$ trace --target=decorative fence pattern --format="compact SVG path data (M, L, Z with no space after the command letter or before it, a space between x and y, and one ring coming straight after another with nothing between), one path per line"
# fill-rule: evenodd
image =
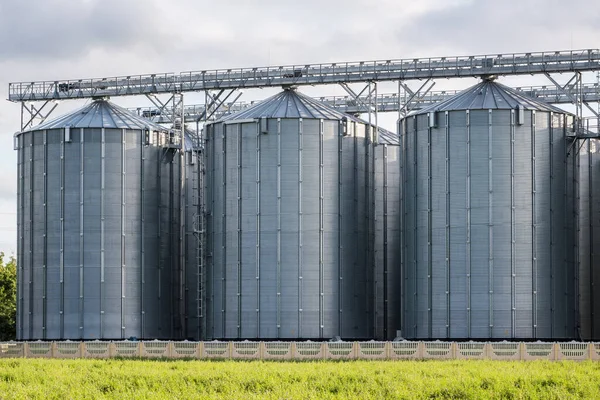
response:
M382 359L394 360L427 359L480 359L503 360L600 360L600 343L563 342L559 343L543 342L412 342L408 341L398 342L267 342L220 342L120 341L104 342L100 341L80 342L67 341L53 342L0 342L0 358L102 358L123 357L146 358L213 359L311 360L359 360Z

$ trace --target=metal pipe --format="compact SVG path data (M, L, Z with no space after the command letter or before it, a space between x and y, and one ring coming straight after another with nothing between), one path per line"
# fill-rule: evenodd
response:
M64 257L65 237L64 230L65 208L65 159L65 138L64 136L65 132L63 129L60 144L61 151L60 158L60 183L61 187L60 198L60 271L60 318L60 337L65 337L64 326L65 298L65 286L64 281L65 277L64 270ZM34 171L32 167L30 171ZM33 135L32 137L32 144L33 142ZM33 293L31 293L31 294L33 298ZM30 329L32 328L30 324Z
M445 227L446 255L445 259L446 287L446 336L448 339L451 335L450 325L451 323L451 312L450 297L451 299L450 272L451 265L450 263L451 251L450 242L451 244L450 236L451 232L450 225L450 215L451 209L450 204L451 200L450 195L451 188L450 187L450 138L449 115L448 110L445 113L445 182L446 197L445 199L446 207L445 211L446 215Z
M237 334L238 338L242 338L242 262L242 206L243 202L242 195L242 133L241 124L236 124L236 131L237 141L236 145L237 181L236 189L237 193L237 228L237 269L236 273L237 287Z
M532 110L531 121L531 150L532 182L532 318L533 338L537 338L537 213L536 206L537 205L536 192L537 188L536 175L536 112Z
M488 231L489 249L488 272L489 309L489 338L493 338L494 312L493 302L494 298L493 294L494 292L494 265L493 242L493 212L494 208L493 201L493 124L493 112L490 108L488 111Z
M257 329L256 334L257 338L260 337L260 328L261 322L260 307L261 281L260 283L261 261L261 182L261 137L260 120L256 126L256 194L256 241L256 297Z
M276 258L277 268L276 272L277 292L277 338L279 338L281 333L281 199L282 195L281 190L281 118L277 118L277 123L277 223Z
M48 154L47 131L43 130L43 149L44 147L43 156L44 158L43 163L44 167L43 184L43 208L44 212L43 243L43 312L43 339L47 339L47 300L48 292L47 287L48 281L47 272L47 268L48 256L47 258L48 246L47 240L48 232L48 214L47 210L48 192L47 174L48 168Z
M79 309L79 335L80 339L84 339L84 272L84 264L85 260L84 253L84 192L85 194L84 177L85 154L84 149L84 128L79 128L80 142L80 193L79 191L80 202L79 219L80 217L79 236ZM44 176L46 176L46 172L44 172ZM46 196L46 188L44 191Z
M516 217L515 194L515 142L516 120L515 110L511 110L510 155L511 181L511 263L511 338L516 338Z
M472 338L471 329L471 311L472 307L471 278L471 136L470 115L470 111L466 109L466 175L466 226L466 272L467 312L467 337Z
M126 178L126 130L122 128L121 133L121 211L121 238L120 242L121 264L121 308L120 312L121 316L121 339L125 339L125 331L126 283L126 261L125 257L126 239L125 229L126 213L126 187L127 183Z
M303 334L302 326L303 320L302 316L303 310L303 242L302 209L302 190L303 176L302 172L303 164L303 121L300 117L298 121L299 126L298 139L298 219L298 284L299 302L298 325L298 335L301 339Z
M105 298L104 300L105 292L104 288L105 270L105 195L105 158L106 154L105 135L106 133L104 128L102 128L101 133L101 173L100 216L100 276L100 337L105 339L104 330L104 312Z
M320 118L319 123L319 200L319 279L319 337L324 339L324 300L325 302L324 293L324 150L324 120Z
M145 153L145 143L144 132L142 132L140 144L140 212L141 216L140 221L140 233L141 237L140 244L140 310L140 324L141 328L140 330L141 338L146 338L145 329L145 301L144 303L145 293L144 289L145 285L145 274L146 270L145 255L145 203L146 199L145 192L145 166L146 162Z

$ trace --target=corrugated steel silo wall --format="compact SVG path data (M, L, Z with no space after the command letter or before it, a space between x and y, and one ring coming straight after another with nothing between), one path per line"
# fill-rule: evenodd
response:
M186 220L185 254L186 260L185 296L186 312L186 338L196 340L201 340L201 336L199 300L200 291L199 282L200 242L199 230L200 206L200 193L202 172L201 161L201 153L196 150L186 152L185 196L186 212L185 210Z
M575 325L573 201L573 186L567 175L572 174L573 164L568 164L563 115L552 115L544 112L526 112L523 124L516 123L514 110L472 110L437 113L437 127L429 128L428 114L405 118L402 130L404 154L404 241L403 270L405 274L404 336L408 338L573 338Z
M368 293L373 291L366 249L370 211L367 200L369 193L368 147L364 125L358 123L346 138L341 136L339 122L304 119L267 119L267 133L260 132L260 122L218 123L207 127L206 169L208 230L207 301L208 336L214 338L327 338L337 335L347 338L367 338L373 335L373 301L368 299Z
M170 281L170 264L160 271L158 265L160 242L159 215L164 216L164 210L158 211L163 191L158 189L159 169L164 170L163 150L155 145L143 146L142 131L114 129L70 129L70 141L66 141L64 128L44 131L25 132L18 137L19 166L18 215L19 223L18 266L19 284L17 337L22 340L45 339L117 339L133 336L143 338L172 338L171 315ZM161 177L164 185L170 178Z
M380 144L374 147L375 167L375 205L374 209L375 233L374 251L375 255L375 277L376 287L375 302L376 308L375 339L393 340L400 328L401 309L400 305L401 297L400 256L401 249L400 234L401 209L400 204L401 190L400 186L401 174L400 145Z
M600 319L598 315L600 308L600 290L594 288L599 281L600 266L595 249L600 248L600 139L590 139L582 143L578 154L579 210L579 286L580 308L580 330L581 338L585 340L600 340Z

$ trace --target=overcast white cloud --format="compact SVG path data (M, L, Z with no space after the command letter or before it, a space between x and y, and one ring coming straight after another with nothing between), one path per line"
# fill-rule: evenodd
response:
M362 0L223 0L218 2L201 0L1 0L0 5L0 96L6 99L8 82L92 77L278 64L291 64L412 57L551 50L600 47L600 9L596 0L496 0L380 0L376 1ZM11 251L16 248L16 157L12 148L12 134L19 129L19 106L6 102L0 103L0 250ZM243 97L248 100L264 98L271 91L249 90ZM472 82L442 81L435 88L463 86ZM124 106L145 103L144 99L113 99ZM332 94L335 88L306 88L307 93ZM66 110L82 104L74 101L61 104L60 110Z

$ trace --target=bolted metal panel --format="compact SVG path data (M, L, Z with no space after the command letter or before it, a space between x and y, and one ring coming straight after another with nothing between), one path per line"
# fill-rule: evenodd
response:
M159 248L157 210L158 172L157 165L172 150L164 148L160 141L166 142L168 132L154 130L152 143L146 146L143 142L145 128L129 129L113 126L107 129L93 125L77 128L57 125L47 129L27 131L19 134L19 262L18 304L19 338L26 340L45 339L120 339L132 336L142 338L173 338L171 333L162 332L156 327L170 325L171 309L161 314L157 302L160 280L157 276L158 258L142 256L142 248ZM176 236L178 231L169 231L171 223L167 225L167 232ZM111 121L110 114L103 113L104 120ZM149 318L145 318L144 303L147 307ZM147 191L154 191L155 195L148 195ZM168 175L162 182L169 182ZM103 108L110 111L110 105Z
M366 224L370 219L366 202L368 175L366 154L368 146L364 123L350 118L350 134L343 135L342 116L326 108L316 109L301 96L291 92L284 92L293 102L288 104L283 116L275 113L284 109L266 104L256 109L262 114L227 119L207 126L206 150L208 238L207 243L212 254L207 261L210 278L207 287L209 317L207 330L212 338L245 339L268 338L276 339L327 338L338 335L347 338L365 338L370 336L372 316L367 295L373 280L369 276L366 251L367 231ZM271 101L280 103L280 96L275 96ZM306 114L310 111L320 110L318 115ZM288 109L291 103L298 112Z
M575 314L574 277L572 273L574 237L566 216L574 213L573 203L568 201L569 182L566 131L558 121L566 116L543 108L524 111L524 121L517 125L515 110L507 106L461 110L461 101L454 110L450 101L442 111L431 109L438 114L436 127L429 127L427 113L416 113L401 122L402 141L406 147L404 151L403 235L404 249L402 269L405 280L403 336L410 338L470 338L489 339L534 338L575 338L575 322L570 314ZM502 86L487 81L484 88L498 97L503 90Z

